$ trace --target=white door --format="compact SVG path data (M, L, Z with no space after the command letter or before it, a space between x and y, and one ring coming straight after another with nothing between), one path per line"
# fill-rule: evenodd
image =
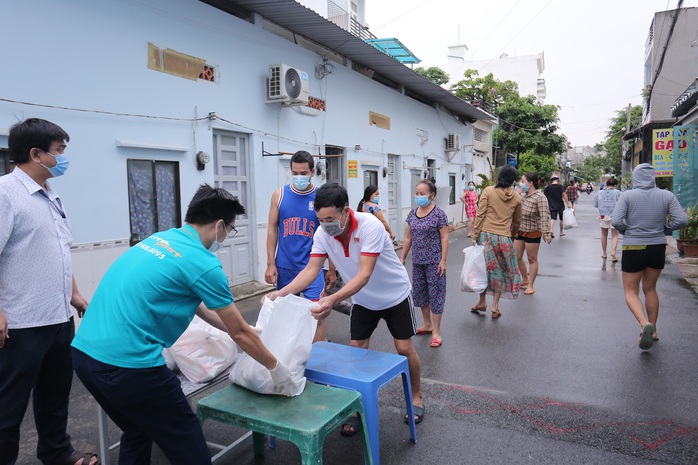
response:
M251 282L254 278L254 254L255 250L253 242L254 209L250 203L251 199L249 170L250 164L248 135L239 133L219 131L214 131L214 180L215 186L224 188L237 197L246 210L246 214L236 218L235 227L238 232L234 238L228 238L224 243L217 255L218 255L231 286Z
M400 160L398 155L388 155L387 167L388 171L387 179L388 193L388 223L399 241L403 236L403 231L401 218L400 185L401 172L400 167Z
M417 206L414 200L416 187L423 178L422 176L423 172L416 170L411 170L411 189L410 198L411 198L410 202L411 208L416 208Z

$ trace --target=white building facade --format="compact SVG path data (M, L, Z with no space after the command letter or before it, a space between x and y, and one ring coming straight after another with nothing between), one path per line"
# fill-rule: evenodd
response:
M490 73L500 81L510 80L517 83L519 88L519 94L523 96L534 95L542 105L546 97L546 89L544 76L545 65L544 52L532 55L514 56L503 54L498 58L487 60L472 60L465 45L449 46L448 53L448 61L444 64L438 66L450 76L449 87L463 79L465 71L469 69L477 70L480 76L484 76Z
M0 74L0 175L12 166L7 150L7 134L13 123L31 117L47 118L64 128L71 136L66 153L72 163L66 176L50 181L61 197L70 218L75 239L73 250L75 276L83 294L90 297L109 265L130 246L155 231L181 226L189 200L202 182L226 188L238 196L248 212L235 223L240 234L226 242L219 255L231 285L264 279L268 209L273 190L290 181L289 155L303 149L316 156L318 172L312 183L338 182L348 189L352 209L356 207L367 184L376 183L381 190L381 202L398 237L404 235L404 219L413 205L414 185L427 174L433 176L444 194L438 200L452 222L460 221L462 206L457 195L472 176L473 116L488 115L471 107L461 107L468 115L449 110L449 94L441 104L424 96L436 92L369 77L370 69L259 15L243 2L222 2L235 7L231 13L195 0L126 0L117 2L12 0L3 6L5 25L0 32L0 51L17 72ZM303 102L268 102L270 67L281 63L299 71L304 83ZM332 37L338 27L294 2L277 2L304 15L313 13L313 26L327 29ZM28 24L60 24L60 33L28 34Z

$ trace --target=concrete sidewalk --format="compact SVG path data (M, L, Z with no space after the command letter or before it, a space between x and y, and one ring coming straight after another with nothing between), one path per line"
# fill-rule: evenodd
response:
M666 257L667 255L667 260L674 264L679 270L686 280L687 284L693 288L696 293L698 293L698 258L689 258L680 256L676 247L676 240L672 237L668 235L667 240L668 243Z

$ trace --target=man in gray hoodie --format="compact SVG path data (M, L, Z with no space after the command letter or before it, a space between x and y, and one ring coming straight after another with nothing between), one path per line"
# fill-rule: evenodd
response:
M656 329L659 307L659 299L656 290L656 283L664 267L666 242L665 231L678 229L686 225L688 220L687 215L672 192L656 188L653 166L647 163L639 164L633 171L632 178L633 189L623 192L613 210L611 224L623 235L622 256L621 263L626 303L642 328L638 347L644 350L651 348L653 342L658 340ZM645 296L645 306L639 298L640 282ZM668 214L672 217L672 221L667 221Z

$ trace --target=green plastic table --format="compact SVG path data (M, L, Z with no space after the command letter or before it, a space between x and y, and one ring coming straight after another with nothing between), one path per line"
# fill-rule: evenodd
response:
M361 396L358 392L315 384L308 382L303 393L295 397L286 397L271 395L261 395L235 385L228 386L211 395L200 400L197 405L197 415L202 423L209 419L251 430L253 434L254 453L259 456L264 454L264 434L292 442L299 448L303 465L322 465L322 449L325 436L343 423L352 413L357 412L361 421L365 460L367 464L373 465Z

